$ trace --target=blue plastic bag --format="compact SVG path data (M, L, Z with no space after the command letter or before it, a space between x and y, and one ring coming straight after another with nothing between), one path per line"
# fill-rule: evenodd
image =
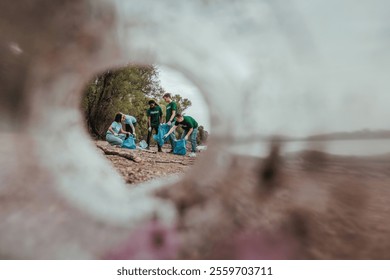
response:
M153 139L161 146L168 140L168 136L167 138L164 138L164 135L169 132L169 131L171 127L167 124L160 124L158 130L158 134L154 135L153 134Z
M124 140L121 147L123 148L132 149L136 149L135 139L131 136L128 137L128 138Z
M173 143L175 143L173 151L174 154L181 155L186 155L186 140L184 139L180 139L182 140L177 140Z

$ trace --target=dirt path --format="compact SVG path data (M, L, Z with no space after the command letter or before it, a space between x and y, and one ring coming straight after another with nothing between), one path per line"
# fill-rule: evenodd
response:
M125 155L131 155L141 160L138 162L116 155L106 155L106 156L125 179L126 183L131 184L135 184L144 182L165 176L175 174L181 174L187 171L195 162L195 158L191 158L187 156L183 156L170 154L168 148L163 148L163 152L157 154L157 147L151 147L150 151L144 151L139 149L135 150L130 150L113 147L105 141L95 141L97 146L107 151L122 153Z

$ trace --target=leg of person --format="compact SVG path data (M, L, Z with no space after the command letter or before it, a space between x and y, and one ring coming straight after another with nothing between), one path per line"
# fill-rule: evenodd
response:
M148 130L147 141L147 145L148 145L147 149L151 148L150 147L150 139L152 135L153 127L151 131Z
M117 137L112 134L107 134L106 137L106 141L112 145L119 146L121 146L123 142L123 140L119 137Z
M198 128L194 129L190 136L191 140L191 149L192 147L191 153L195 155L192 156L196 155L195 152L196 154L197 140L198 129L196 129Z
M156 135L157 133L158 135L158 124L157 126L153 126L152 129L152 133L154 129ZM157 143L158 148L158 152L162 152L162 147Z
M175 145L173 136L174 132L169 136L169 140L171 145L171 151L170 152L172 153L174 148L174 144Z
M132 135L133 133L133 131L130 125L128 123L127 125L126 123L125 128L126 131L131 133Z
M197 142L198 128L195 128L191 134L191 136L190 134L191 140L192 152L196 153L194 152L196 152Z
M176 137L175 132L173 132L169 135L169 139L171 146L171 151L169 152L173 153L173 151L175 143ZM174 125L170 126L173 127L173 126Z
M128 138L128 135L126 134L119 134L118 137L119 138L123 141L122 142Z

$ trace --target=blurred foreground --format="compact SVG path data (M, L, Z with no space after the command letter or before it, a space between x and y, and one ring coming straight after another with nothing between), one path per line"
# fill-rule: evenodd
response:
M236 154L235 149L245 137L244 150L253 150L246 145L258 145L257 136L288 135L299 137L316 133L324 133L388 129L389 49L388 1L379 0L357 3L353 1L291 1L288 5L282 1L223 1L173 1L169 7L163 2L126 0L49 0L0 1L0 93L0 259L209 259L390 259L389 155L375 156L331 156L319 150L298 154L282 154L282 147L263 147L262 159ZM92 143L84 126L85 119L79 108L86 83L98 73L128 64L130 60L135 65L165 65L182 73L203 93L209 107L213 132L208 142L208 148L190 169L181 163L172 162L169 156L161 160L145 154L143 162L130 153L126 163L112 155L108 156L114 165ZM186 173L175 180L164 179L165 174L180 173ZM130 185L125 182L132 183L147 181L141 185ZM164 175L158 181L148 180Z

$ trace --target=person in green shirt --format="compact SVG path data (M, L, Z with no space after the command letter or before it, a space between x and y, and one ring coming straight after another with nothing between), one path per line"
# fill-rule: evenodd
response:
M148 103L149 105L149 109L147 110L148 122L148 128L147 145L148 145L147 149L149 149L150 141L150 139L152 135L153 129L157 135L158 131L158 128L162 120L163 113L161 108L159 105L158 106L154 100L150 100ZM158 144L158 152L162 152L161 146Z
M176 102L172 100L172 97L170 93L165 93L163 96L164 101L167 103L168 103L166 107L166 122L172 129L174 123L177 111L177 106ZM175 139L176 141L175 133L171 133L170 136L169 140L172 148L170 152L171 153L173 152L174 142Z
M181 138L187 140L190 138L191 142L191 152L189 156L192 157L196 157L197 138L198 130L198 124L195 119L190 116L184 116L180 113L176 114L176 121L172 128L170 129L168 133L164 135L164 137L168 137L171 133L175 131L178 126L181 126L184 130L182 135Z

